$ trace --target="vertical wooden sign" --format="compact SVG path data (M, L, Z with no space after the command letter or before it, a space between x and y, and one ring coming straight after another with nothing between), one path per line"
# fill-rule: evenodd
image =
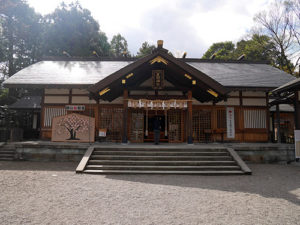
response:
M235 137L235 128L234 111L234 107L226 107L226 114L227 130L227 138L231 138L234 139Z

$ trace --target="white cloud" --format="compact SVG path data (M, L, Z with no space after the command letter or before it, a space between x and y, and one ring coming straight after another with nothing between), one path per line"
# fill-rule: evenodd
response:
M173 52L180 51L188 51L188 57L201 57L208 47L215 42L231 40L232 41L238 41L253 25L253 16L258 12L266 8L271 0L203 0L199 1L191 0L151 0L153 1L129 0L125 1L119 0L80 0L82 6L90 10L95 19L99 22L101 30L105 32L110 39L115 34L120 33L127 39L131 53L136 53L142 42L147 41L152 42L154 45L158 39L163 39L165 43L164 46ZM39 0L28 0L29 4L42 14L50 13L59 4L60 0L43 1ZM66 4L72 1L65 0Z

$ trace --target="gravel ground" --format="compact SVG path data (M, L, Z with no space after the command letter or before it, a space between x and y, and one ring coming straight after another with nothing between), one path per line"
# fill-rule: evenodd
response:
M100 175L83 175L73 173L77 165L73 163L33 162L0 162L0 224L56 224L151 224L224 224L229 225L240 224L276 224L281 225L294 224L300 224L300 166L294 165L259 165L255 164L249 165L253 171L253 176L199 176L125 175L104 176Z

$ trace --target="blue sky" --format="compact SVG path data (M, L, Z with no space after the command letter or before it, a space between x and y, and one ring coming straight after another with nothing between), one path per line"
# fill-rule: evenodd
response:
M244 37L254 24L253 19L254 15L260 11L268 8L272 0L168 0L153 0L149 1L135 0L79 0L82 6L90 10L93 16L100 23L100 29L106 33L110 40L114 34L120 33L127 39L130 52L136 54L141 44L145 41L155 44L158 39L164 40L164 47L172 51L175 55L180 56L185 50L189 57L201 57L210 45L215 42L224 41L237 41ZM61 0L51 0L46 1L36 0L28 0L29 5L42 14L47 14L52 12L59 4ZM72 1L64 0L65 4Z

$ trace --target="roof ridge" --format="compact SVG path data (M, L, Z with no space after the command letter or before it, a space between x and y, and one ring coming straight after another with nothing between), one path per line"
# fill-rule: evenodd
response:
M270 64L270 61L264 60L266 61L262 61L244 60L233 60L215 59L209 59L191 58L177 58L185 62L199 62L216 63L231 63L248 64Z
M113 57L98 57L100 58L92 57L74 57L56 56L44 56L38 61L135 61L139 58L133 57Z

